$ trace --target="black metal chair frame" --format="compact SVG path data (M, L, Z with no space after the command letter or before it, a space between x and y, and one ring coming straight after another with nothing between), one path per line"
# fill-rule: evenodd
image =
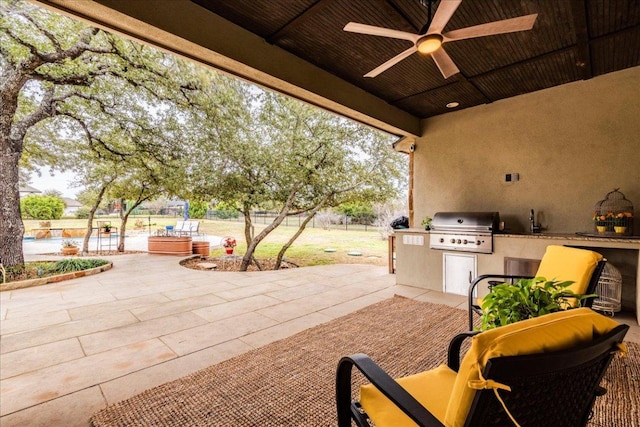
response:
M591 416L595 399L607 391L599 385L617 347L617 343L621 343L628 329L629 325L619 325L607 334L588 344L561 351L519 356L509 356L490 359L483 370L483 377L509 385L512 391L500 391L500 395L509 411L522 427L530 426L551 425L555 427L565 427L585 426ZM338 427L350 427L352 419L359 427L369 427L368 416L357 401L352 400L352 367L354 366L379 390L414 421L420 426L439 427L445 426L371 359L363 353L341 358L338 365L336 379L336 395ZM504 408L495 395L493 389L477 390L464 426L503 426L512 424ZM475 331L456 335L449 344L448 366L455 371L459 370L461 345L465 339L481 332Z
M489 292L495 284L522 279L531 279L535 276L519 276L494 274L480 275L472 281L469 287L468 294L468 304L469 330L474 330L474 314L481 316L483 312L481 307L475 302L476 298L475 294L479 284L485 280L490 281L488 286ZM596 266L588 284L585 294L586 295L595 293L599 280L606 264L606 259L602 259ZM591 308L596 297L591 297L581 301L581 306ZM501 279L497 282L495 279Z

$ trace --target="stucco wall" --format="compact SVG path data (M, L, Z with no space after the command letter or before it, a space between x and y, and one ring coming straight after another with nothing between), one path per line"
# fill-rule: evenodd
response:
M414 193L415 223L419 225L421 218L439 211L499 211L508 228L515 232L527 230L529 210L534 208L546 232L561 233L592 230L591 216L595 204L614 188L619 188L634 205L636 217L634 234L640 235L640 115L640 66L618 72L436 117L423 120L423 137L416 141ZM521 181L508 184L504 182L505 173L519 173Z

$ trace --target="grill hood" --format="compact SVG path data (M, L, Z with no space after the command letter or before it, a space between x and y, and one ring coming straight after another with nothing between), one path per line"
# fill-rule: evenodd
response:
M431 231L450 232L470 232L493 233L498 231L500 219L498 212L439 212L434 215L431 225Z

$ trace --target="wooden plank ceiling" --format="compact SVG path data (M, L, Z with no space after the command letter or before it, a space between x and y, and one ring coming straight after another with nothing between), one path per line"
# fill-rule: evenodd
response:
M445 49L461 72L445 80L430 57L416 53L374 78L364 78L364 74L411 46L407 41L346 32L342 29L349 21L417 33L427 20L427 8L417 0L190 0L195 3L299 57L373 94L391 104L420 118L424 118L527 93L640 65L640 0L509 0L463 1L444 29L448 31L534 13L539 14L533 30L457 41L445 44ZM459 102L459 106L453 110L446 107L449 102ZM439 6L442 0L433 3L433 11Z

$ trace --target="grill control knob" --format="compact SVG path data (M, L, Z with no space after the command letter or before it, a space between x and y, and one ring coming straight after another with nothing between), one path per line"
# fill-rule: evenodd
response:
M455 244L456 240L452 238L450 241L450 243Z
M458 239L457 242L459 245L461 243L461 239Z
M476 245L479 245L477 246L481 245L482 242L479 240L477 240L476 243Z
M440 243L444 243L444 238L440 238L439 241Z
M463 242L465 244L469 243L468 242L467 239L464 239Z

